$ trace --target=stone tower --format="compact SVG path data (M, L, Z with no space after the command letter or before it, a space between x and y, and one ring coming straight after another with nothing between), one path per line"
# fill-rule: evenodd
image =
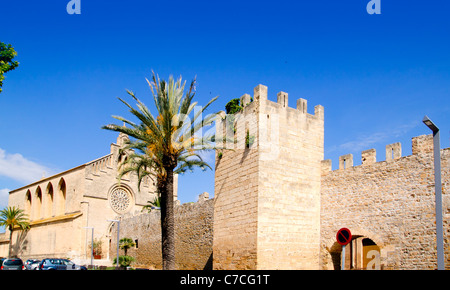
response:
M316 105L314 115L307 113L307 100L298 98L296 109L288 107L288 94L284 92L277 93L277 103L267 100L267 87L259 84L254 90L254 101L246 94L241 97L241 103L245 105L242 111L232 118L223 114L216 124L216 140L223 140L224 149L216 151L213 263L214 269L319 269L320 233L320 197L321 165L324 147L324 111L322 106Z

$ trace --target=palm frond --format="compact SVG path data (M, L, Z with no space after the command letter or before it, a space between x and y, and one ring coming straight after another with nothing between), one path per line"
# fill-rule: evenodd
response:
M122 178L126 174L134 172L138 177L138 187L144 178L149 177L162 181L166 177L168 168L176 173L191 170L195 167L199 167L203 169L211 168L196 152L214 149L214 134L202 134L202 130L211 125L216 118L216 113L202 117L206 110L218 97L212 99L203 107L199 107L194 100L196 79L192 80L188 89L185 94L186 81L182 81L181 75L176 81L171 75L167 82L152 71L152 79L146 79L152 93L157 115L153 115L145 104L131 91L126 91L136 103L134 107L120 97L119 100L128 107L129 111L138 121L137 123L117 115L112 117L130 126L122 126L111 124L101 127L104 129L124 133L132 138L121 149L120 154L127 154L127 158L119 166L120 172L118 178Z
M23 210L18 208L14 206L12 207L10 206L0 211L0 226L4 226L7 227L11 230L16 226L23 230L29 228L29 223L28 216Z

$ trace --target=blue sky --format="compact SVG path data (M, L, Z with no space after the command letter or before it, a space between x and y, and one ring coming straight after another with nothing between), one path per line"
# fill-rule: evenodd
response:
M450 1L431 1L381 0L381 15L369 15L366 10L368 0L330 1L243 1L117 1L81 0L81 15L70 15L65 11L69 0L13 1L1 0L0 5L1 24L0 41L12 44L18 53L19 68L7 73L0 99L0 207L7 206L7 191L24 185L42 177L75 167L109 153L109 144L116 141L116 134L99 128L114 121L110 115L130 116L117 97L127 97L125 89L130 89L151 107L152 99L145 78L150 77L152 69L163 78L182 75L188 81L197 76L197 101L202 104L219 95L210 112L222 110L227 102L246 93L252 94L254 86L261 84L268 86L270 100L276 101L277 91L289 92L289 106L294 107L298 98L307 98L310 114L317 103L325 106L325 159L332 159L335 169L340 155L353 153L356 166L360 163L361 150L377 148L377 160L383 161L385 144L402 142L403 155L411 155L411 137L431 133L420 121L427 114L441 129L441 147L449 147L450 99ZM179 178L179 198L182 202L195 201L201 192L214 192L214 173L197 170Z

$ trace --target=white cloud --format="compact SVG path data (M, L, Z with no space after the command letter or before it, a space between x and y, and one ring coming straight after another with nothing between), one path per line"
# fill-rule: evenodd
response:
M8 205L9 195L10 189L6 188L2 189L0 189L0 208L3 208L7 206Z
M364 136L357 139L359 140L351 141L340 145L337 147L341 150L354 151L359 151L369 149L373 145L383 141L392 136L386 133L375 133L373 134L368 136Z
M405 134L413 128L417 126L418 122L415 121L408 124L402 125L390 130L379 132L373 133L369 135L361 135L356 138L356 140L333 146L328 149L326 153L330 153L338 150L341 151L356 152L369 149L373 146L384 142L390 138L395 137L399 137Z
M13 154L9 154L4 150L0 148L0 176L8 177L16 181L27 183L34 182L42 178L44 174L48 177L52 172L52 170L46 167L29 160L17 153Z
M6 188L4 189L0 189L0 199L6 197L4 196L8 197L9 193L10 190Z

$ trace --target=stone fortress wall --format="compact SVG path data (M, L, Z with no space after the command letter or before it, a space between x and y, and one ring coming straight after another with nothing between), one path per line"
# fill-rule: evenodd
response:
M175 205L175 234L176 238L175 245L175 257L177 270L195 270L212 269L213 215L214 199L209 199L209 193L204 193L199 196L198 202L194 203L187 203L180 205ZM154 210L150 212L142 212L136 215L124 216L120 224L120 238L131 238L137 245L133 248L129 249L127 255L134 257L136 259L133 266L138 267L156 269L162 269L161 241L160 210ZM110 239L109 256L113 260L116 256L117 242L117 226L113 225L111 229ZM119 255L124 255L123 250L120 250Z
M197 204L177 206L176 253L177 269L340 269L341 248L336 242L336 232L342 227L350 228L354 238L346 251L346 269L364 269L373 261L367 256L368 250L376 250L380 258L380 269L435 269L437 264L435 229L433 152L432 135L425 135L412 138L412 156L402 156L400 143L386 145L386 161L377 161L375 149L363 151L361 155L362 165L353 166L353 155L339 157L339 169L332 171L331 160L323 160L324 112L322 105L315 106L314 115L307 113L307 100L297 99L297 109L287 107L288 94L279 92L276 103L267 99L267 87L260 85L254 89L254 102L247 93L241 97L245 106L230 128L223 113L217 127L217 140L225 136L234 142L224 144L225 150L216 150L215 187L215 199L204 201L204 195ZM139 240L139 247L134 252L137 256L137 264L158 268L161 262L159 215L152 213L123 219L125 229L120 233ZM450 218L450 148L441 150L443 191L445 267L450 268L449 226Z
M437 264L436 249L435 205L433 149L432 135L425 135L412 138L412 156L402 156L400 143L386 145L386 161L377 162L375 149L363 151L361 156L362 164L358 166L353 166L353 155L347 155L339 157L339 169L331 171L331 160L322 160L321 211L321 268L328 269L336 268L332 258L336 254L340 254L341 248L335 241L336 232L342 227L350 228L353 236L367 237L380 247L381 266L387 269L435 269ZM441 150L441 165L442 175L445 260L446 268L450 268L450 249L449 245L450 231L450 199L448 195L450 191L450 148ZM353 256L351 268L359 268L358 259Z

